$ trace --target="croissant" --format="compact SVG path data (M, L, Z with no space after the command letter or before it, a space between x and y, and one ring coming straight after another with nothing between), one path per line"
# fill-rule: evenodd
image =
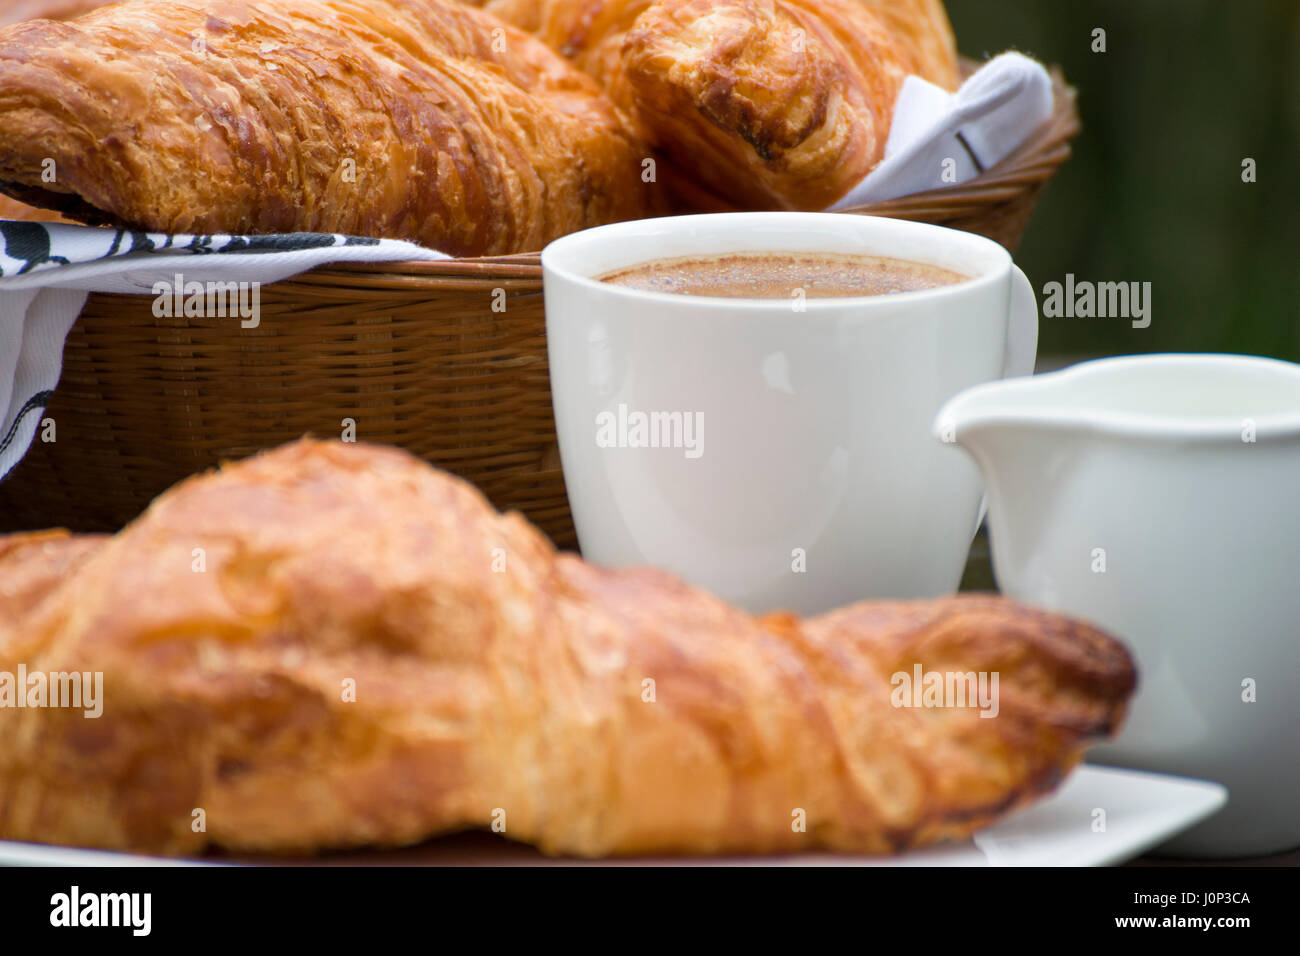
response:
M25 202L58 209L75 218L168 232L267 233L309 231L410 239L455 255L490 255L533 250L574 229L650 214L657 202L653 185L642 183L642 159L648 154L593 83L540 43L481 11L447 0L127 0L65 22L29 21L0 30L0 189Z
M687 175L691 182L675 184L683 198L711 192L742 208L824 209L864 178L882 158L899 89L906 75L913 73L951 90L958 82L955 43L941 0L485 0L486 9L536 35L597 79L640 134L669 156L673 177Z
M465 0L473 6L484 8L507 22L533 34L598 78L606 78L612 73L625 32L642 13L660 0ZM908 71L946 89L954 89L959 79L955 40L942 0L857 0L858 4L876 16L899 47Z
M806 621L782 613L756 619L660 571L601 569L555 549L518 514L499 515L473 487L393 448L304 440L182 482L111 539L47 533L9 537L0 550L0 673L102 673L102 716L65 706L0 709L0 838L181 854L217 847L262 853L408 844L461 828L490 827L556 855L763 853L814 849L882 853L960 837L1053 787L1078 759L1087 740L1116 730L1135 682L1132 662L1119 643L1081 623L986 595L904 603L864 603ZM970 708L896 707L894 675L919 667L1001 674L994 720Z
M908 72L950 91L958 87L960 76L955 37L942 0L860 0L880 19L886 30L903 51Z

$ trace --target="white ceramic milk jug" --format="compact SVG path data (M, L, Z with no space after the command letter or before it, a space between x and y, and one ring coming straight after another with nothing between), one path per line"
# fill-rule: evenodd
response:
M1090 752L1093 760L1216 780L1230 789L1226 809L1165 847L1166 853L1244 857L1300 845L1300 366L1273 360L1231 355L1149 355L1087 362L1058 373L975 386L943 406L934 424L937 436L959 444L975 458L985 476L993 565L1000 588L1012 597L1091 620L1125 642L1137 659L1140 683L1127 723L1116 741Z

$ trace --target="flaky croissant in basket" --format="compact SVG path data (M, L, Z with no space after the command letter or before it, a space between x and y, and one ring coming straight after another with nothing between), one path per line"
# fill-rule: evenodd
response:
M901 80L911 72L952 88L958 75L951 32L939 0L491 0L486 11L452 0L124 0L69 21L33 20L0 30L0 192L77 219L164 232L332 232L414 240L453 255L475 256L532 251L568 231L713 200L748 208L825 208L880 162Z
M33 20L0 31L0 179L11 196L90 221L116 223L166 232L258 233L311 231L412 239L454 255L481 255L538 248L559 235L599 223L644 215L655 209L655 195L639 176L646 149L629 134L597 87L540 44L479 11L449 0L126 0L67 22Z
M597 79L642 136L673 159L678 177L740 208L823 210L861 181L882 158L895 101L904 78L912 73L950 90L958 84L958 66L954 39L940 0L483 0L484 8L535 34Z

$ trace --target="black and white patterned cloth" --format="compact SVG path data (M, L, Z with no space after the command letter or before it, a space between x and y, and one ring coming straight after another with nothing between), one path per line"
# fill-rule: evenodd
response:
M445 258L441 254L407 242L312 234L249 237L167 235L75 226L0 221L0 460L1 480L28 449L60 374L64 340L82 308L88 291L154 294L158 283L187 282L274 282L319 265L345 261L390 261ZM1053 95L1050 77L1040 64L1015 52L994 57L952 94L913 76L907 78L898 97L883 161L833 208L879 201L966 181L999 162L1052 115Z
M248 237L158 234L60 224L0 221L0 477L6 475L27 451L60 376L64 341L91 291L157 295L160 285L173 289L177 283L271 283L320 265L337 262L423 260L447 258L442 254L408 242L308 233Z

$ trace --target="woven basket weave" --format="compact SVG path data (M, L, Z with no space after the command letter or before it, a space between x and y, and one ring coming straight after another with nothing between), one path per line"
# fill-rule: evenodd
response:
M116 530L140 512L154 496L184 476L303 435L338 436L352 419L357 440L395 443L477 484L498 507L519 509L562 547L576 542L560 467L550 397L539 255L325 267L261 288L259 328L247 330L226 318L155 318L151 296L92 294L66 343L62 378L44 416L55 420L55 442L37 441L0 489L0 531L64 525L79 530ZM1056 110L1048 122L1001 164L957 186L843 211L939 223L988 236L1014 251L1042 188L1065 159L1079 127L1073 93L1056 74Z

